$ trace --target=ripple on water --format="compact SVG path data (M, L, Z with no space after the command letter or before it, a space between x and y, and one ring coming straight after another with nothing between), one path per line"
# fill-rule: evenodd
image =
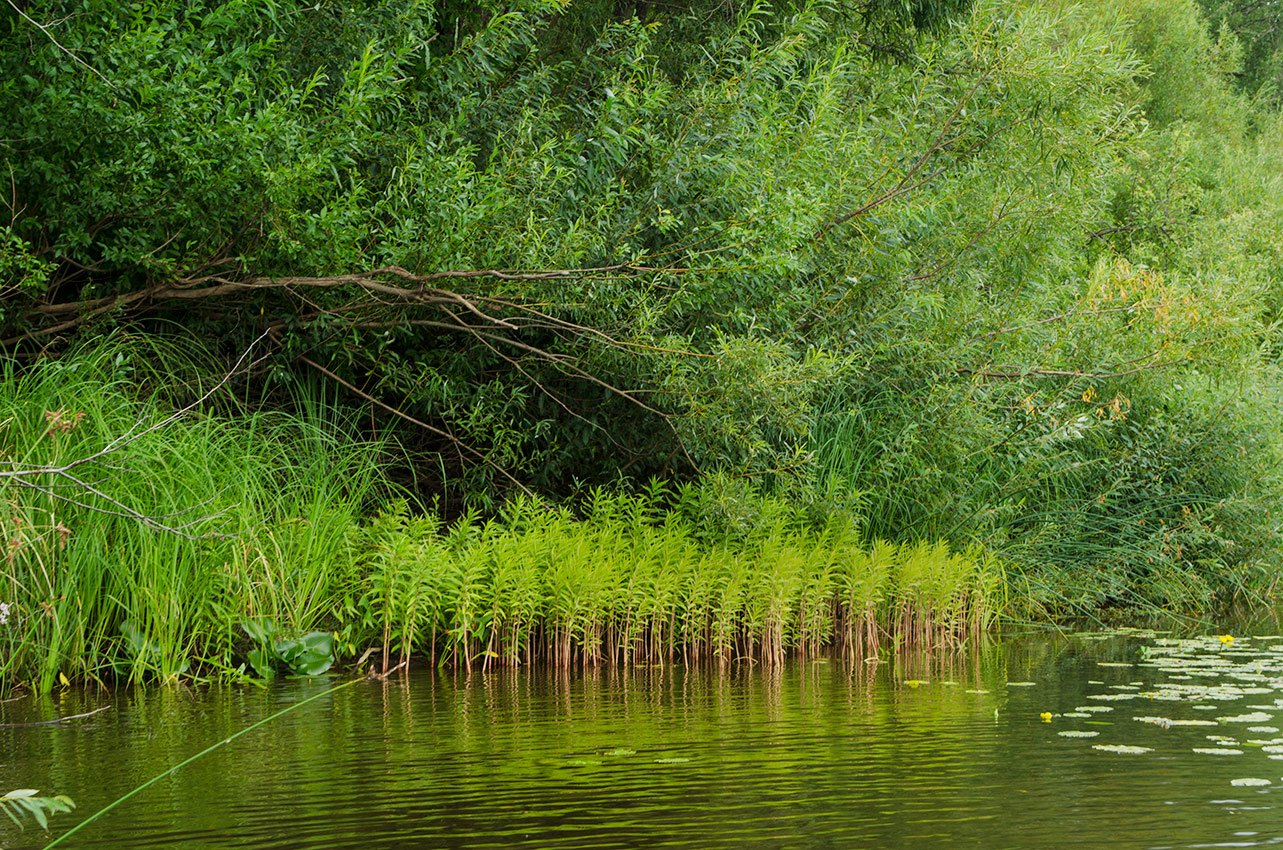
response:
M183 847L283 850L316 846L338 850L600 848L878 847L893 850L1007 846L1017 833L1025 847L1064 847L1064 823L1073 822L1075 847L1151 846L1157 823L1189 844L1224 845L1243 829L1277 836L1277 808L1242 803L1272 801L1276 783L1251 785L1283 751L1276 728L1248 718L1283 710L1283 699L1270 706L1243 705L1251 687L1283 681L1253 678L1268 672L1257 648L1227 656L1217 642L1173 642L1131 634L1074 642L1068 652L1053 642L1008 643L938 670L928 659L908 659L867 672L864 665L793 663L778 669L670 667L658 671L519 672L466 676L423 672L402 680L358 684L186 767L147 797L146 806L123 807L87 836L83 847L140 850ZM17 755L0 765L0 787L23 787L22 776L39 773L41 786L71 794L85 811L111 799L205 746L312 692L307 682L283 681L262 692L248 688L211 688L180 696L160 689L121 694L110 723L87 729L0 730L0 753ZM1220 724L1259 736L1245 744L1198 728ZM30 830L5 846L30 850L48 842ZM1154 649L1186 652L1189 659L1154 667ZM1241 800L1208 805L1230 785L1244 787ZM0 723L19 721L12 706L0 705ZM1118 659L1140 657L1151 652L1144 668ZM1283 657L1263 659L1283 672ZM1088 674L1115 680L1088 685ZM74 713L72 696L57 709Z

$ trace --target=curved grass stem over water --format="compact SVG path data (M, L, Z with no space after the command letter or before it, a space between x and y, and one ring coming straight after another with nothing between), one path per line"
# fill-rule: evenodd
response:
M88 825L161 780L175 773L182 768L241 737L303 706L354 684L362 679L351 679L293 704L210 746L179 763L128 792L45 845L44 850L49 850L59 845Z

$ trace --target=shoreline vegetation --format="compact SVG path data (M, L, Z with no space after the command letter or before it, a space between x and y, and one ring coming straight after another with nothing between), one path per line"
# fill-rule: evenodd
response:
M673 491L655 483L638 495L592 490L576 513L532 496L514 496L489 520L470 513L450 522L396 499L380 470L390 447L346 440L322 423L281 416L237 417L192 411L79 472L92 487L74 494L53 476L8 487L0 511L8 547L0 582L6 615L0 627L0 686L47 690L68 679L94 682L323 672L334 663L363 658L385 671L414 655L454 670L537 664L556 666L746 660L774 662L793 652L812 656L835 646L853 654L876 653L883 644L954 645L991 627L1006 603L1007 583L998 560L976 547L956 552L943 542L869 544L849 514L833 513L820 521L784 500L760 496L736 525L696 486ZM133 401L136 374L104 381L120 361L121 346L105 346L4 376L0 407L10 454L37 468L59 468L167 415L161 400ZM172 527L160 530L112 508L125 503ZM386 506L368 519L364 513L380 498Z
M310 675L355 662L387 672L412 655L448 669L777 659L837 647L856 655L899 644L953 645L1001 624L1127 611L1192 615L1276 595L1283 542L1283 17L1241 0L692 0L676 3L534 0L221 3L215 0L28 0L0 17L0 207L0 694L80 683Z

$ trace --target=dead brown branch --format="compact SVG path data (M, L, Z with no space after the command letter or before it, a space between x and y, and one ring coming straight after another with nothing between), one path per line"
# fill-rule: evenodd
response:
M482 322L499 328L513 328L518 320L543 321L580 335L593 335L608 341L610 336L599 330L557 319L535 305L504 297L464 293L427 285L436 281L491 279L506 281L535 281L592 279L658 272L681 273L685 269L661 269L629 263L590 268L525 271L496 269L443 271L420 275L396 266L333 276L289 276L259 277L237 280L219 275L209 275L156 284L137 291L99 298L38 305L29 309L28 318L71 316L65 320L0 341L6 348L27 340L50 336L71 329L93 317L111 311L134 311L160 302L209 300L261 291L353 287L373 296L382 296L407 305L464 308Z
M110 709L110 704L84 713L60 717L51 720L20 723L8 723L0 724L0 728L21 728L51 725L57 725L66 721L86 718Z
M1098 380L1106 380L1124 377L1143 372L1177 366L1191 361L1187 356L1173 360L1161 361L1152 361L1151 357L1151 362L1128 369L1113 371L1096 371L1062 370L1035 368L1023 368L1012 366L995 366L986 368L958 367L953 370L956 374L963 374L992 379L1021 379L1029 377L1055 377Z
M598 346L641 353L664 353L706 356L619 338L606 330L559 317L543 303L502 294L458 291L433 285L445 281L521 281L596 280L655 273L678 274L689 270L628 264L584 268L529 270L497 269L455 270L418 274L396 266L330 276L261 276L240 280L218 272L182 278L120 295L33 306L26 316L36 326L22 335L0 341L5 348L60 333L105 313L142 314L167 302L215 301L263 292L284 292L299 300L304 309L284 317L266 317L265 332L277 340L290 329L330 322L335 329L419 327L466 335L517 370L570 415L589 421L568 407L563 398L527 371L527 362L543 362L565 375L595 385L660 418L676 432L667 415L632 392L592 373L575 356L554 352L528 335L541 334L564 340L584 340ZM311 358L299 356L297 360L382 409L452 443L463 462L465 455L490 465L515 484L515 480L482 451L468 445L448 429L427 423L368 393ZM307 290L347 290L338 303L323 305L306 294ZM40 328L40 319L53 321Z

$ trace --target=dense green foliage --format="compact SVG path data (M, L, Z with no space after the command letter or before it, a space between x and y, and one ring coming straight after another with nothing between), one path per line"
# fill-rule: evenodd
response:
M128 365L140 344L128 339L41 364L0 384L5 453L37 468L55 470L94 455L117 434L142 434L103 461L74 468L86 487L70 487L51 472L9 487L0 517L9 545L0 583L0 690L25 681L46 692L65 676L94 680L193 677L240 672L266 679L280 673L315 675L380 645L382 667L413 652L459 667L548 661L559 665L661 661L674 658L779 658L792 649L815 653L837 644L862 654L889 640L937 645L986 628L1002 605L1005 580L998 562L980 552L956 553L943 544L865 546L858 528L836 514L817 532L805 512L779 499L759 498L751 519L719 525L703 488L620 497L598 490L582 508L585 520L533 498L513 499L494 520L466 516L446 527L434 514L410 516L403 501L376 512L392 491L379 471L387 446L360 444L322 416L309 421L281 414L190 414L148 433L164 401L133 401L133 389L150 381ZM173 530L165 531L109 508L128 503ZM148 353L166 360L182 372L182 352Z
M171 381L193 371L182 351L160 351L143 341L125 339L43 363L19 376L10 368L0 387L3 453L35 468L55 468L94 454L124 434L145 433L102 461L73 470L83 488L50 474L8 486L0 510L7 557L0 575L0 600L8 605L0 633L0 688L25 680L45 692L63 676L102 678L114 676L169 678L230 657L230 648L247 642L237 622L267 615L284 631L301 634L331 616L335 563L342 560L346 537L383 481L376 447L343 437L329 421L258 412L234 417L213 413L180 419L161 430L144 433L175 401ZM118 509L125 504L154 518L172 532L147 525ZM161 361L170 367L162 374L146 372L140 364ZM137 399L139 388L152 387L153 396Z
M813 655L835 645L860 655L877 652L884 639L919 646L943 646L986 629L1001 606L1005 585L999 565L981 553L954 553L944 544L895 545L880 540L866 551L852 528L837 521L816 532L788 505L767 500L760 524L737 539L711 539L691 523L705 515L697 492L687 489L672 510L659 510L656 495L618 498L595 492L582 521L529 499L511 502L500 520L484 524L460 521L446 533L433 518L410 518L400 510L385 511L354 537L356 559L371 588L354 603L352 627L381 628L385 668L392 651L404 658L417 649L459 667L526 664L543 659L554 665L748 659L777 661L793 650Z
M1023 599L1050 613L1121 603L1192 609L1273 586L1277 557L1279 326L1283 304L1282 150L1266 38L1248 37L1248 3L1202 8L1193 0L855 2L613 3L591 0L462 3L398 0L365 3L31 0L0 34L0 148L9 174L8 223L0 233L0 342L18 363L123 325L159 339L181 326L210 342L208 375L266 331L270 354L248 377L247 434L322 380L351 410L345 438L393 439L405 460L389 472L420 503L495 513L522 490L576 507L594 487L658 479L694 485L711 524L733 532L766 523L765 505L784 499L818 536L836 522L860 538L979 544L1011 565ZM367 450L291 436L264 448L228 423L185 463L210 471L233 466L219 440L261 457L266 491L313 493L308 470L361 463ZM314 480L336 492L272 511L310 523L225 547L248 553L332 545L369 505L337 484L343 472ZM249 615L271 609L287 641L316 626L316 611L262 595L249 553L235 560ZM14 423L72 407L15 395ZM140 625L140 647L190 640L191 630L153 635ZM103 417L92 430L100 441L129 422ZM158 565L187 543L157 541ZM309 553L287 567L311 574Z

